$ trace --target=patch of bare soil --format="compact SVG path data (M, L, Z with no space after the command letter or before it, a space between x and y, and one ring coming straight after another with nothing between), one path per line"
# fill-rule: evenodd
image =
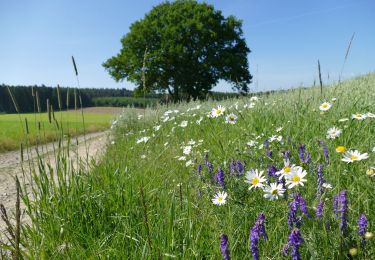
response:
M57 143L51 143L36 147L30 148L28 153L24 152L24 161L21 162L21 151L13 151L0 154L0 203L4 205L8 212L8 215L13 216L16 202L16 190L15 177L18 176L19 180L24 182L26 186L30 186L30 182L22 177L22 162L25 171L29 173L29 165L34 165L39 154L44 159L45 163L49 162L51 166L55 165L55 160L54 151L57 147ZM99 160L104 153L109 139L109 131L89 134L76 138L72 138L70 148L70 159L73 160L73 165L80 159L90 161L92 159ZM0 218L0 238L5 229L5 224ZM26 217L22 215L22 222L28 221Z

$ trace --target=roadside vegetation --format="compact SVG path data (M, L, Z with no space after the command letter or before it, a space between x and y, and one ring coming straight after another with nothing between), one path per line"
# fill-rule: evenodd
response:
M23 226L21 236L21 249L12 249L14 253L37 259L145 259L166 258L189 259L251 259L280 259L284 256L294 259L350 259L355 256L361 259L370 259L375 253L374 239L375 203L374 187L375 131L374 126L375 74L371 74L322 88L295 89L260 97L255 96L217 102L193 102L135 112L126 111L113 122L113 142L108 145L107 152L90 172L69 167L69 158L63 153L55 171L41 165L39 178L33 172L35 189L22 187L22 197L32 224ZM32 192L33 202L26 195L26 190Z

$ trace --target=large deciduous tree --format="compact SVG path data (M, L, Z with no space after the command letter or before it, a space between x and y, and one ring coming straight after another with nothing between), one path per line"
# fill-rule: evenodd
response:
M121 40L122 48L117 55L107 60L103 65L112 77L117 81L125 79L136 84L137 90L143 92L155 91L168 92L172 97L174 101L184 98L198 98L202 97L217 84L220 79L231 83L233 89L246 93L252 77L249 72L247 56L250 51L243 37L242 22L233 16L224 17L221 11L215 10L213 6L206 3L199 3L195 1L179 0L174 2L165 2L156 6L140 20L135 22L131 25L130 30Z

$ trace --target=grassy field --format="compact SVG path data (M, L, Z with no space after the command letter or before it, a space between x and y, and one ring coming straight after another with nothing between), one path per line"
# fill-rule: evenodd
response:
M38 188L33 191L36 201L31 203L24 197L33 224L23 231L23 245L29 257L39 259L219 259L229 254L235 259L283 259L283 252L294 259L351 259L353 254L359 259L372 259L375 254L375 242L371 237L374 231L375 212L374 176L371 172L374 162L375 131L373 114L375 107L375 75L371 74L336 85L324 87L322 94L319 88L296 89L262 98L247 98L216 103L211 102L182 104L157 110L148 110L144 113L127 113L119 119L114 130L115 139L100 164L90 173L81 171L73 172L63 167L54 174L72 179L69 183L62 181L57 185L44 178L39 178L34 182ZM216 117L208 116L219 104L225 108L224 114ZM357 150L363 155L351 155L340 153L344 150L343 145L348 151ZM257 180L248 173L252 169L264 174ZM362 120L352 119L352 114L367 114ZM232 124L226 122L226 116L235 114ZM266 187L277 183L279 190L270 190ZM218 193L226 193L226 199L215 198ZM342 161L346 157L354 161L349 163ZM334 126L340 130L327 133ZM275 173L280 170L285 173L285 177ZM362 213L361 224L359 229L357 222ZM321 107L325 100L331 105ZM52 174L46 170L42 177ZM290 165L284 164L287 157Z
M49 123L48 113L41 113L39 114L0 114L0 153L3 152L20 148L21 143L32 145L49 142L55 140L60 132L53 120ZM108 128L110 126L111 120L114 116L112 112L108 113L106 109L98 110L93 113L86 109L84 114L86 133L101 131ZM64 134L72 136L78 135L83 133L83 126L81 112L68 111L70 112L59 112L55 113L55 117L58 122L62 122L61 126L63 130ZM26 140L26 119L27 121L28 127L27 142Z

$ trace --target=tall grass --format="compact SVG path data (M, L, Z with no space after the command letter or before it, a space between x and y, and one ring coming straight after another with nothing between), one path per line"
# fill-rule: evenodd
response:
M304 240L300 248L301 259L350 259L349 250L357 247L359 258L370 259L375 254L374 241L370 239L363 247L355 224L359 215L364 212L369 220L369 231L373 230L375 196L373 192L374 179L365 174L374 161L374 119L338 121L355 113L374 112L375 94L372 90L375 84L375 75L371 74L341 83L333 96L335 85L325 87L322 97L319 88L290 90L266 96L257 101L251 101L247 98L214 102L179 104L171 108L166 121L166 107L150 110L140 115L128 111L119 118L113 129L114 144L108 146L106 155L89 171L73 167L65 153L60 154L58 168L38 164L40 174L33 173L32 201L25 195L27 187L23 187L23 199L32 223L24 226L22 234L23 254L36 259L147 259L164 258L193 259L220 259L220 235L224 233L229 237L229 250L233 259L250 259L252 254L249 248L249 233L259 213L263 212L266 216L265 226L268 237L266 241L261 240L259 246L261 259L280 259L283 246L287 243L290 230L287 224L288 206L292 199L292 192L298 192L306 200L311 218L304 218L300 230ZM308 171L307 182L303 187L288 191L287 196L276 201L267 200L260 189L249 191L243 175L230 174L230 163L235 160L240 160L247 171L253 168L265 171L271 166L284 167L282 151L290 151L292 162L301 166ZM347 189L350 206L348 215L349 227L344 237L339 229L339 221L333 212L332 200L334 195ZM318 164L324 164L324 177L333 189L325 189L321 197L326 203L323 219L315 218L315 209L320 200L317 196L317 182L316 169ZM368 159L350 164L341 161L342 156L334 151L338 144L370 154ZM226 106L226 113L232 112L239 117L235 125L226 124L224 118L207 118L207 113L218 104ZM213 205L211 200L218 190L228 192L228 202L221 206ZM272 135L282 135L284 141L268 143L273 155L268 157L264 148L259 146ZM336 140L326 140L326 131L334 125L344 131ZM311 157L311 163L300 163L298 147L304 144ZM321 114L318 107L322 102L336 98L330 110ZM225 187L221 187L213 178L220 168L224 171ZM321 141L326 142L330 163L326 162ZM183 149L191 140L192 153L183 155ZM258 141L257 147L248 147L248 141ZM207 160L213 165L213 173L209 169ZM143 137L149 137L148 142L141 142ZM187 126L183 127L182 121L188 121ZM203 169L198 172L199 164Z

